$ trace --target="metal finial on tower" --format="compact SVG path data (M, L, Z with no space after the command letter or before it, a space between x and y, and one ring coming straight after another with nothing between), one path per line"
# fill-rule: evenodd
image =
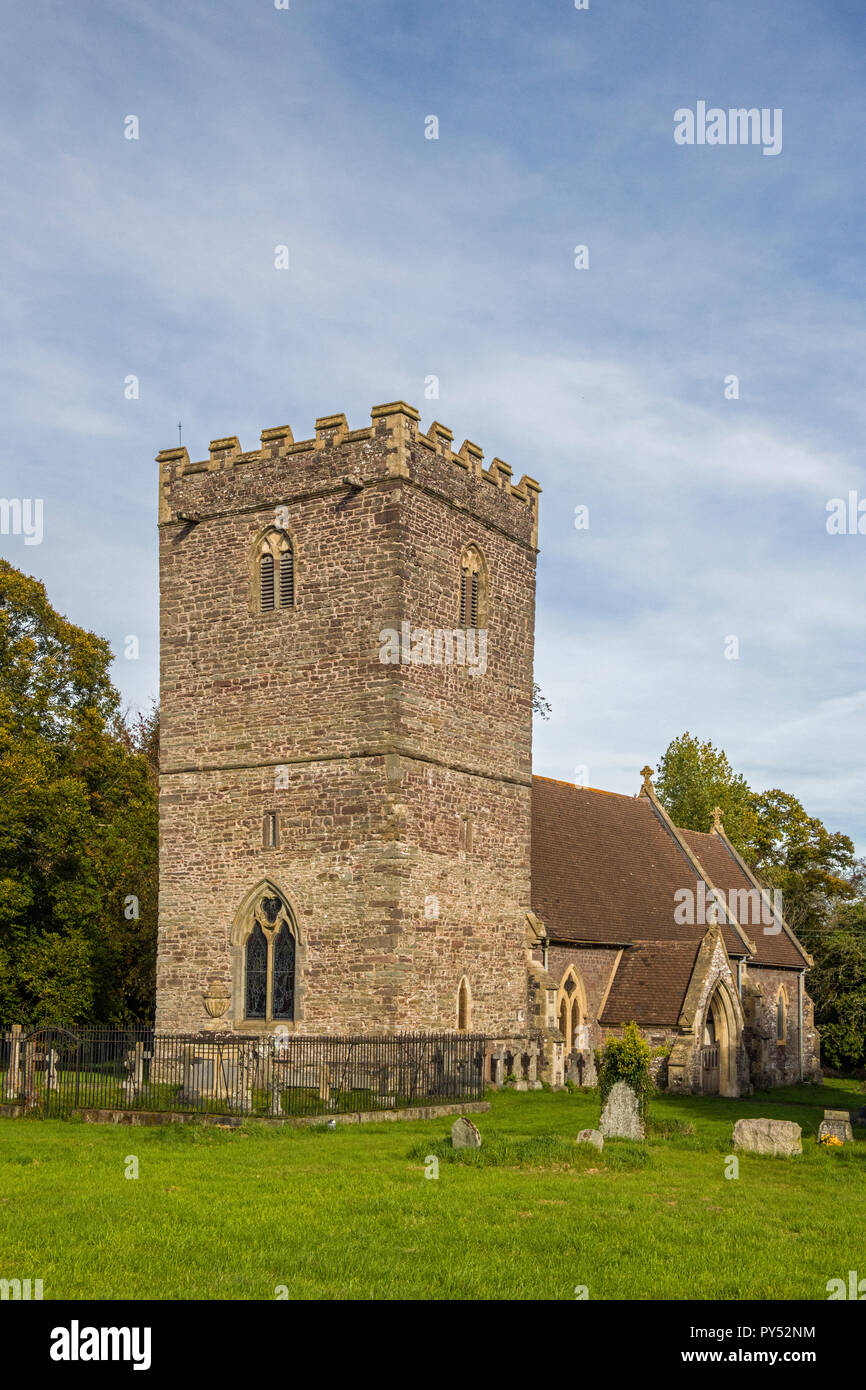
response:
M179 447L182 447L182 426L181 422L178 422L178 429Z

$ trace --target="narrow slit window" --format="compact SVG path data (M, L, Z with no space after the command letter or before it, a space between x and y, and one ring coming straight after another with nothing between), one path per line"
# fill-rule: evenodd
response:
M486 624L487 608L487 576L484 558L476 545L470 544L464 549L461 559L459 601L459 627L477 630Z
M263 842L265 848L276 848L278 845L278 820L276 812L265 813L263 831Z
M465 979L460 982L458 994L457 1027L459 1031L464 1032L468 1031L470 1024L470 1005L469 994L466 980Z
M273 556L269 553L261 555L260 564L260 604L262 612L271 611L275 608L275 581Z

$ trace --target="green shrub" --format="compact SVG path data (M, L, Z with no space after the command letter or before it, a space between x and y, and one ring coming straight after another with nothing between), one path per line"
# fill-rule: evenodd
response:
M619 1081L626 1082L637 1094L642 1117L646 1119L649 1109L649 1100L654 1088L650 1073L650 1049L635 1023L631 1022L625 1026L622 1038L611 1037L607 1041L603 1050L596 1053L596 1061L601 1102L604 1107L612 1087Z

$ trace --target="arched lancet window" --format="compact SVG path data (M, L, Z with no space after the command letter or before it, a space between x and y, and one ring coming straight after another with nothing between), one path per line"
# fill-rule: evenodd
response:
M270 527L254 542L251 572L253 610L262 613L293 609L296 601L296 557L294 543L288 533L276 527Z
M252 1019L266 1019L268 960L268 945L261 925L257 921L246 945L245 995L245 1016Z
M580 1050L582 1041L581 1031L586 1020L586 1002L584 988L577 971L574 967L568 967L561 982L558 995L558 1016L559 1028L565 1040L566 1053L576 1050Z
M295 958L295 938L284 920L274 940L273 954L272 1017L276 1019L292 1019L294 1012Z
M463 1032L469 1031L471 1023L471 998L467 979L464 977L459 984L457 1003L457 1030Z
M297 995L298 938L296 926L291 911L283 898L267 884L249 899L233 932L233 943L239 952L242 971L242 1018L248 1020L263 1023L292 1021L296 1019Z
M464 549L461 560L459 611L459 627L477 629L485 626L487 619L487 578L485 561L479 548L473 544Z

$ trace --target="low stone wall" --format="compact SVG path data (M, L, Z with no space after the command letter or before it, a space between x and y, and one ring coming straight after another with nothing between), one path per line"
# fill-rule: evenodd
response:
M103 1123L134 1126L150 1126L171 1123L196 1123L215 1124L225 1127L239 1127L251 1122L273 1126L288 1125L299 1127L308 1127L333 1121L338 1125L346 1125L398 1121L427 1120L450 1116L490 1111L490 1102L467 1102L405 1108L400 1110L351 1112L343 1114L277 1118L181 1112L167 1112L113 1109L81 1108L71 1112L73 1117L82 1119L87 1123ZM0 1117L17 1118L24 1115L24 1106L4 1103L0 1108Z

